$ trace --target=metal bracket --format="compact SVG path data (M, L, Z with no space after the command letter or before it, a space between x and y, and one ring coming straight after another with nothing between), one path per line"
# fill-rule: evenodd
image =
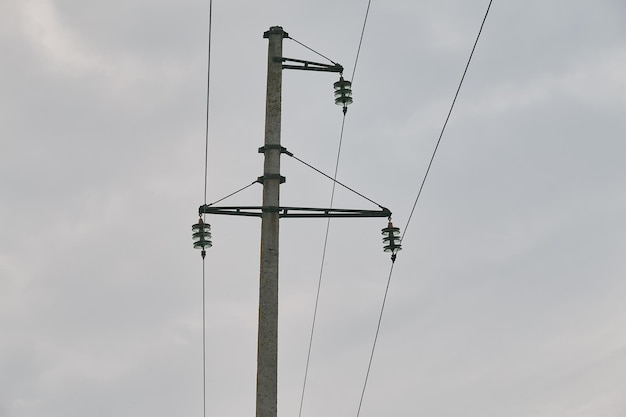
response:
M291 69L300 70L317 71L328 72L343 73L344 67L334 62L333 65L303 60L287 58L285 57L273 57L274 62L286 62L300 64L302 65L289 65L283 64L282 67L284 69Z
M289 38L289 34L283 30L283 28L279 26L274 26L276 27L271 27L269 31L264 32L263 37L267 39L270 35L274 34L278 34L282 35L283 38Z
M368 218L383 217L391 217L391 211L384 207L379 210L344 209L326 208L285 207L242 206L214 207L208 205L204 205L199 208L199 214L212 214L227 215L244 216L261 217L263 212L278 212L280 218L336 218L340 217L347 218L359 218L364 217Z
M286 178L284 176L277 174L270 174L262 176L261 176L257 178L257 182L263 184L265 179L279 179L281 184L286 182Z
M283 153L289 155L287 156L292 156L294 155L285 148L280 145L276 144L268 144L270 145L265 145L259 148L258 149L258 153L265 153L266 150L271 150L278 149Z

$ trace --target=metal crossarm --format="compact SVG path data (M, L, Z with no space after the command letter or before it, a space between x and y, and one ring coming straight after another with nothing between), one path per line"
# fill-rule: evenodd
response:
M283 57L276 57L275 60L283 63L282 66L283 69L289 69L302 70L317 71L330 72L343 73L344 67L336 63L332 65L303 60ZM298 64L300 65L296 65L284 64L286 63L291 63Z
M360 218L391 217L391 211L384 207L379 210L346 209L328 208L287 207L239 206L216 207L207 205L204 205L199 208L199 214L212 214L225 215L244 216L261 217L263 212L277 212L280 218Z

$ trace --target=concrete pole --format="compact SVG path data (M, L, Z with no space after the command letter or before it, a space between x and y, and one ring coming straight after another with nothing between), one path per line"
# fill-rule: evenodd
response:
M265 32L264 37L269 39L268 58L264 158L263 204L261 232L260 277L258 339L256 417L277 417L278 308L279 212L280 163L281 101L282 79L282 62L273 58L282 58L282 43L286 34L281 27L276 26Z

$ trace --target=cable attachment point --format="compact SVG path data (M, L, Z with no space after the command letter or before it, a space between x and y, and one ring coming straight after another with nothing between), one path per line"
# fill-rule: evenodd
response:
M346 80L341 76L339 81L334 83L334 87L335 105L343 106L343 110L344 116L347 111L347 106L353 103L352 95L351 82Z
M210 225L204 222L200 216L198 223L192 226L193 246L196 249L201 249L201 255L204 260L206 253L205 249L212 247Z
M383 240L384 248L384 252L391 252L391 258L392 262L395 262L397 252L401 250L401 238L399 234L400 230L398 227L394 227L390 220L387 227L382 229Z
M266 174L266 175L258 177L256 181L257 182L261 184L263 184L265 180L274 179L278 179L280 180L280 184L282 184L286 182L286 178L284 176L277 174Z

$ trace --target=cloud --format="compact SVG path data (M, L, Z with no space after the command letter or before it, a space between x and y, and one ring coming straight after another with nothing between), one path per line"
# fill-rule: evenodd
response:
M0 4L0 46L3 52L0 107L0 324L0 416L143 416L198 415L202 408L202 289L200 256L191 247L190 231L203 197L208 4L201 2L95 2L27 0ZM566 8L535 2L529 4L495 3L416 211L396 265L361 415L497 416L614 415L625 407L616 388L623 385L623 254L626 243L624 176L624 31L619 19L622 2L574 2ZM487 3L481 1L449 2L372 5L355 83L355 102L347 114L338 179L394 210L394 223L403 229ZM322 1L305 5L289 2L214 4L208 195L211 202L262 175L262 158L255 149L262 144L266 54L263 31L275 24L349 68L358 43L366 3ZM358 405L390 261L379 240L386 219L332 221L303 415L343 415L353 413ZM209 414L227 417L254 413L259 220L212 216L214 243L206 260L207 389ZM294 414L298 409L326 222L286 219L281 223L280 414ZM334 169L343 114L332 102L333 74L284 73L283 144L302 158L329 173ZM285 159L283 203L326 207L332 183ZM228 200L228 204L257 205L261 192L259 184ZM335 207L370 205L340 188L334 199ZM285 56L317 60L314 53L286 40Z
M21 28L30 41L33 47L39 50L40 54L46 58L48 63L67 75L76 75L87 72L97 72L104 66L105 62L95 51L89 49L88 45L66 24L62 22L55 4L50 0L28 0L20 2L21 14Z

